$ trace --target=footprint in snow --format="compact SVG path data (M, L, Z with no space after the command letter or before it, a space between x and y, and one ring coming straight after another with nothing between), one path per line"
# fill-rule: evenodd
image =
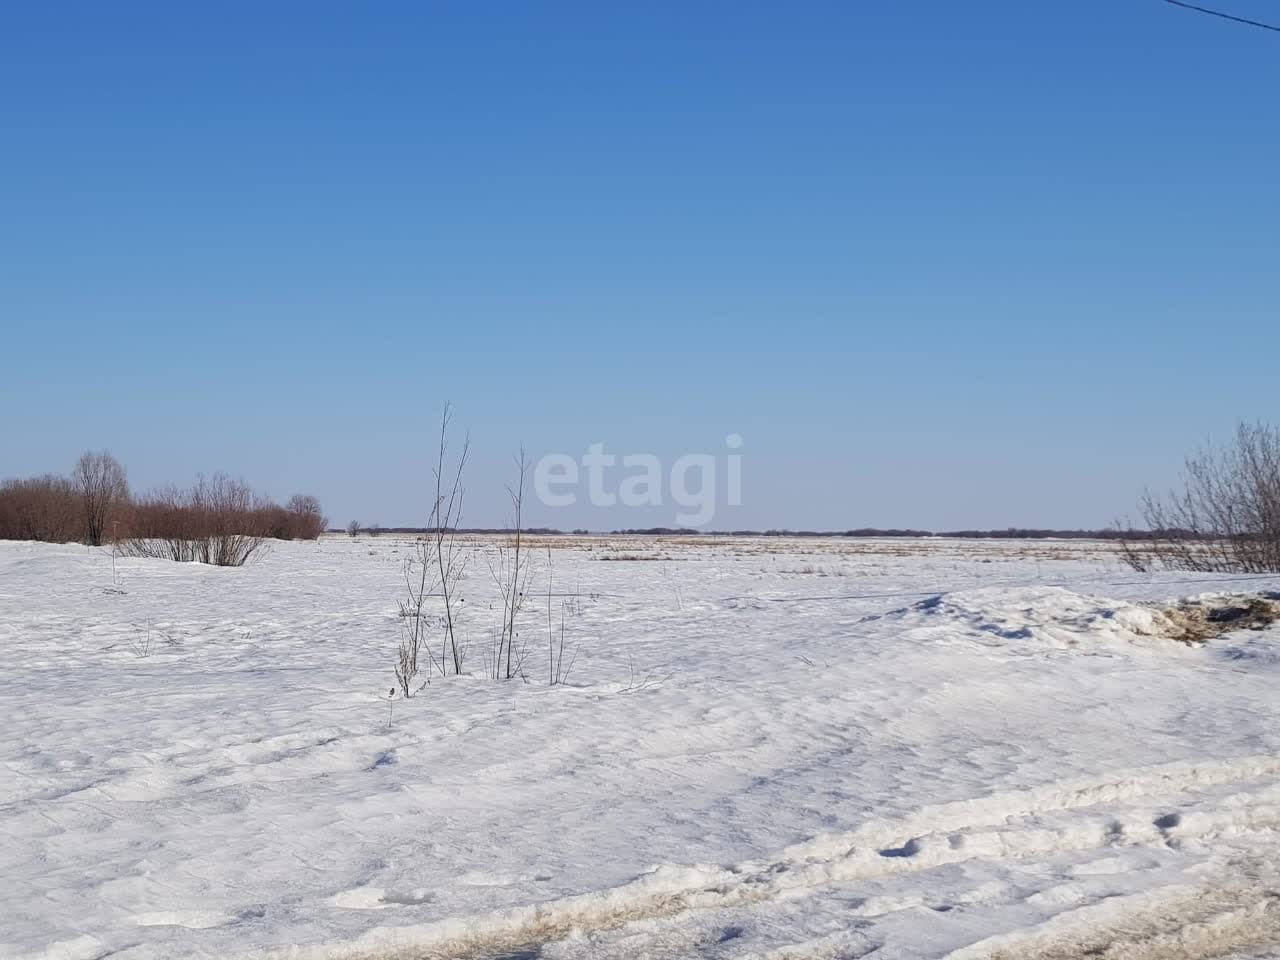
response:
M412 906L424 904L432 900L432 895L425 890L403 891L389 891L382 888L366 886L340 892L332 897L330 902L339 907L349 909L362 909L366 910L383 909L396 906Z
M136 915L132 918L134 923L140 926L177 926L195 930L212 928L230 922L233 918L227 915L212 911L158 911Z
M911 839L901 847L883 849L879 851L880 856L887 858L907 858L915 856L922 850L923 846L919 839Z

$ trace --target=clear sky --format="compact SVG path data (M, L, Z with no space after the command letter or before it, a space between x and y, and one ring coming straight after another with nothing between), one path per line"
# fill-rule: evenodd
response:
M498 524L512 450L582 456L592 442L618 454L726 456L725 436L742 436L742 506L719 510L711 527L1102 526L1128 511L1144 484L1172 483L1183 453L1242 418L1280 419L1276 374L1280 280L1280 35L1203 16L1154 0L735 3L7 3L0 22L0 476L69 468L84 447L110 447L140 488L225 469L278 496L314 491L335 522L424 523L433 422L447 399L474 443L466 523ZM673 510L579 506L529 508L532 522L598 528L671 523ZM1280 20L1275 0L1220 0L1236 13Z

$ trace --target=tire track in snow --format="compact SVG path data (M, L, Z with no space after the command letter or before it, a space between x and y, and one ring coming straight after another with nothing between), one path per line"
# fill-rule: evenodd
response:
M1239 831L1276 831L1280 826L1280 756L1262 755L1202 764L1174 763L1086 780L1075 780L929 807L900 820L871 822L847 833L820 837L784 849L775 857L725 866L662 866L632 882L612 888L468 918L452 918L425 925L378 929L350 943L289 948L268 956L296 960L441 960L445 958L493 958L505 954L535 955L537 945L564 938L574 931L606 931L637 921L671 918L697 911L748 906L808 889L915 872L972 859L1022 860L1118 845L1160 844ZM1205 809L1194 809L1194 792L1257 782L1265 784L1252 792L1234 794ZM1108 804L1129 804L1129 809L1042 825L1040 818ZM1269 930L1273 905L1266 890L1254 891L1255 928ZM1150 807L1179 809L1152 817ZM1199 894L1199 906L1207 909L1215 901ZM1198 914L1188 908L1187 923L1194 923ZM1058 960L1059 954L1045 953L1045 960Z
M1270 861L1256 860L1250 863L1233 863L1231 873L1222 872L1200 884L1163 888L1093 904L1063 913L1030 930L990 938L948 954L944 960L1079 960L1086 957L1102 960L1206 960L1280 942L1280 876Z
M941 960L1208 960L1240 956L1242 952L1280 944L1280 879L1269 861L1255 860L1247 864L1236 863L1197 884L1179 884L1107 899L1070 909L1028 929L989 937L945 954ZM760 955L760 960L828 960L874 952L878 944L861 953L849 953L844 934L774 948Z
M1185 586L1189 585L1250 583L1266 581L1280 582L1280 578L1273 574L1255 575L1227 575L1219 577L1124 579L1101 577L1092 578L1045 580L1041 579L1000 583L1001 587L1025 588L1030 587L1058 587L1075 591L1084 586L1122 587L1127 586ZM984 579L976 579L973 583L958 587L937 588L925 591L771 597L754 595L742 595L714 598L706 598L708 602L723 604L738 602L776 603L780 604L831 601L854 601L940 597L968 591L990 583Z

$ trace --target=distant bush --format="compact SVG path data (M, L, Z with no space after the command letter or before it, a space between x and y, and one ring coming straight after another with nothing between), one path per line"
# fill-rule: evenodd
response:
M269 501L261 501L258 508L262 514L261 521L269 537L281 540L316 540L324 530L327 522L317 498L309 495L294 495L284 507Z
M285 506L285 511L289 518L291 536L282 539L316 540L325 529L328 522L318 499L311 495L294 494Z
M29 540L60 543L82 539L84 527L80 501L70 479L52 474L47 474L36 478L7 480L0 484L0 539Z
M63 542L76 540L95 546L102 544L128 513L129 497L125 471L118 461L106 451L83 453L69 478L48 474L32 478L6 480L0 487L0 538Z
M192 489L163 488L139 497L130 497L124 469L108 452L84 453L69 478L51 474L32 478L7 480L0 484L0 538L60 542L80 541L94 546L116 541L122 554L235 566L243 564L269 539L316 540L328 523L317 497L301 494L293 495L284 506L253 492L243 481L221 474L199 479Z

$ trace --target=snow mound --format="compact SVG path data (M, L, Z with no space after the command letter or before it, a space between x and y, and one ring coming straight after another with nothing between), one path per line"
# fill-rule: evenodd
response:
M978 643L985 646L1015 648L1028 652L1039 650L1118 650L1138 648L1162 649L1178 647L1169 640L1180 635L1179 627L1164 610L1151 606L1082 594L1058 587L1032 587L1016 589L990 588L936 595L890 615L909 625L911 638L936 643Z

